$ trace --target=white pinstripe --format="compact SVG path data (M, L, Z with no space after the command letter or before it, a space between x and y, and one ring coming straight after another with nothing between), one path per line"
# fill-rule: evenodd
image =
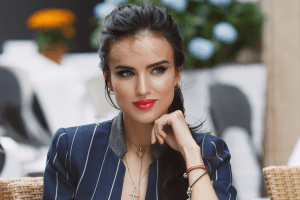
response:
M111 195L114 185L118 171L120 162L121 159L120 158L118 164L117 168L114 179L111 189L110 194L108 200L110 200Z
M90 144L88 152L87 157L84 168L83 172L80 179L78 183L78 185L76 189L75 197L76 199L77 192L79 188L80 184L85 173L86 167L88 162L89 156L90 151L92 144L96 129L98 125L96 125L94 130L92 138Z
M57 196L58 186L58 170L56 173L56 191L55 200L57 200Z
M46 166L48 165L49 161L49 159L47 159Z
M208 161L207 163L208 165L210 170L208 171L212 172L211 167Z
M157 172L156 185L156 199L158 200L158 186L157 188L158 184L158 159L157 162Z
M229 154L230 154L230 153L226 151L223 149L223 151Z
M66 134L67 133L62 133L59 137L57 141L56 150L61 136Z
M75 192L75 188L73 186L73 191L72 200L74 198Z
M56 154L53 161L53 166L54 164L57 156L57 152Z
M227 190L228 190L231 184L229 184L227 188Z
M216 157L218 154L217 153L217 149L215 143L211 141L212 144L214 144L216 152ZM218 156L219 159L223 162L224 162L223 159ZM224 143L223 144L224 146ZM223 151L224 151L224 150L223 149Z
M91 199L92 200L96 191L97 187L101 174L102 170L105 160L107 152L109 147L107 147L104 157L100 171L98 178L97 183L95 187L93 195Z
M215 143L211 141L210 143L211 143L215 146L216 156L219 155L217 153L217 149Z
M57 141L56 148L56 150L61 136L66 134L67 133L62 133L59 137ZM57 155L57 151L53 161L53 165L54 165Z
M72 170L71 165L71 156L73 144L77 131L79 127L77 127L77 128L73 137L73 138L70 150L70 157L69 158L70 170Z

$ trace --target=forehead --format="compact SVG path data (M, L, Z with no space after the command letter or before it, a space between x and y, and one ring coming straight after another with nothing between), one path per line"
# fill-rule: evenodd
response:
M109 65L111 66L120 64L129 66L133 67L138 66L145 66L162 60L166 60L170 62L170 64L174 65L173 49L169 42L163 37L152 33L147 34L140 34L134 37L129 37L118 40L113 44L110 50L109 55Z

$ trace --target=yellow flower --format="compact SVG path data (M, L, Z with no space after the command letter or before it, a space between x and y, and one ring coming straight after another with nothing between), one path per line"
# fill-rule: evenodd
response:
M49 8L45 9L43 9L38 11L34 13L27 19L26 23L28 28L33 29L54 29L58 28L64 30L64 28L68 27L68 29L72 28L72 26L75 21L75 14L71 11L67 9ZM69 33L65 35L71 35L75 34L70 34L70 31L65 31Z

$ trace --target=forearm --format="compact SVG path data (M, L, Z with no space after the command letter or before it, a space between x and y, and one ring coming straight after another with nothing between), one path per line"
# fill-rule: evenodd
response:
M198 180L193 186L192 188L191 199L194 200L204 200L208 199L211 200L218 199L210 180L209 174L206 174ZM187 169L193 166L202 165L204 165L204 163L201 155L199 146L197 145L190 145L190 146L184 149L182 154L185 160ZM191 186L202 174L206 172L206 170L202 169L196 169L189 172L188 175L189 186Z

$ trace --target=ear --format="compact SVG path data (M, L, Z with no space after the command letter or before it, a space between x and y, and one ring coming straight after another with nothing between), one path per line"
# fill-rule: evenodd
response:
M178 85L181 78L182 71L183 69L183 65L179 67L176 67L175 75L176 77L175 76L176 82L175 86L177 86Z
M109 72L107 71L103 71L103 76L106 83L106 80L108 77L107 86L112 92L113 90L112 89L111 80L110 82L110 77L107 76L109 76Z

